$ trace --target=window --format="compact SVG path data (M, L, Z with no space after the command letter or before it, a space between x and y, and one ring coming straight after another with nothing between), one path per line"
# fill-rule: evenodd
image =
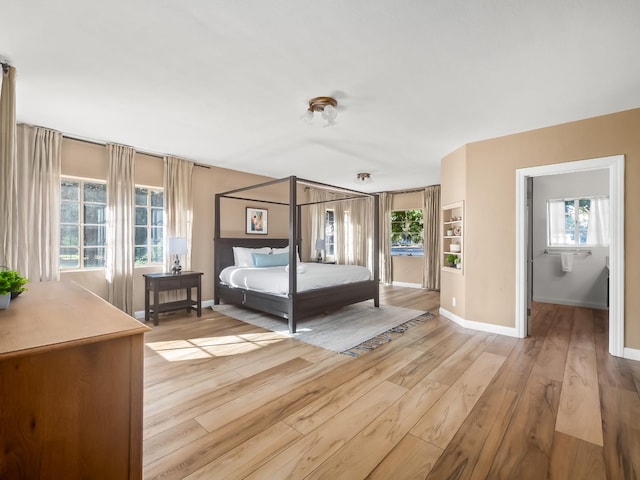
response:
M609 244L609 204L608 197L584 197L582 198L551 200L547 201L547 216L548 246L567 246L596 245L605 246Z
M106 183L83 179L63 178L61 182L60 269L77 269L104 268L106 249ZM142 187L135 187L135 265L143 265L163 262L163 194L161 190Z
M163 236L164 232L163 223L163 193L161 190L144 187L136 187L135 192L135 265L143 265L163 262Z
M335 215L333 210L326 210L325 215L325 256L335 256L335 226L334 215Z
M424 238L423 215L422 209L411 209L409 210L396 210L391 212L391 255L396 256L424 256Z
M61 179L60 257L60 269L101 268L105 266L106 225L106 184L101 182L70 179Z

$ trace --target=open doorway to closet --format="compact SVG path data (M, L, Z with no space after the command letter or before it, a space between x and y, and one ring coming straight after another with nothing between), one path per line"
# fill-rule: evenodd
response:
M522 338L528 334L528 313L531 299L592 307L606 306L607 299L606 284L608 275L609 331L609 354L623 357L624 343L624 166L624 156L609 157L535 167L517 170L516 255L516 328ZM546 211L542 225L539 210L559 207L552 202L551 206L543 199L544 207L535 204L542 199L536 197L536 182L543 191L554 192L559 181L594 182L599 176L602 180L599 191L595 186L590 195L585 194L583 199L608 196L608 247L601 246L592 248L578 247L574 250L580 254L570 257L571 272L561 272L566 266L567 255L563 257L555 253L566 253L567 248L552 249L549 245L549 234L548 215ZM551 195L553 200L570 200L573 196L579 210L581 196L578 184L575 191L560 195ZM576 269L589 271L590 279L584 282L586 275L578 276L575 283L565 281ZM533 203L527 200L527 192L531 186L533 182ZM559 175L575 175L572 177L552 178ZM540 282L536 291L536 281ZM546 246L541 249L542 242Z

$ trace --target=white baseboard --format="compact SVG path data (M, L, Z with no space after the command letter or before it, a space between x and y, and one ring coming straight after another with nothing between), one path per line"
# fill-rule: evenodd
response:
M602 310L608 310L608 306L605 304L593 302L583 302L564 299L541 297L536 296L532 299L534 302L554 304L571 306L589 308L597 309Z
M513 327L509 327L467 320L452 313L440 306L439 314L451 320L464 328L480 331L514 337L518 338L517 328Z
M140 310L142 311L138 311L134 312L134 317L138 320L144 320L145 314L145 310ZM205 308L213 306L214 302L213 298L210 300L203 300L202 303L202 308Z
M633 360L640 361L640 349L634 349L626 347L623 350L623 358Z
M391 285L393 286L397 286L404 287L421 289L423 288L421 284L411 283L403 282L399 282L393 281Z

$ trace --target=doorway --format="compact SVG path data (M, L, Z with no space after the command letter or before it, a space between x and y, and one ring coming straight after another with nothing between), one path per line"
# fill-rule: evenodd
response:
M527 337L528 329L527 313L530 269L531 265L527 254L529 229L528 221L529 217L527 205L527 186L531 177L605 169L609 172L610 210L609 283L610 287L609 302L609 354L622 357L624 352L624 155L613 156L579 161L533 167L516 170L516 313L516 331L521 338Z

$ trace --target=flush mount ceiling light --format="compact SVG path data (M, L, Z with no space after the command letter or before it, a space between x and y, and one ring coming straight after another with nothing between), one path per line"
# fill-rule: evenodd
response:
M367 184L372 183L373 179L372 181L371 174L369 173L357 173L355 182L359 184Z
M333 97L320 96L322 97L316 97L309 100L309 106L305 114L304 118L309 124L314 123L315 113L320 111L322 119L325 121L325 126L333 125L337 116L337 107L338 103Z

